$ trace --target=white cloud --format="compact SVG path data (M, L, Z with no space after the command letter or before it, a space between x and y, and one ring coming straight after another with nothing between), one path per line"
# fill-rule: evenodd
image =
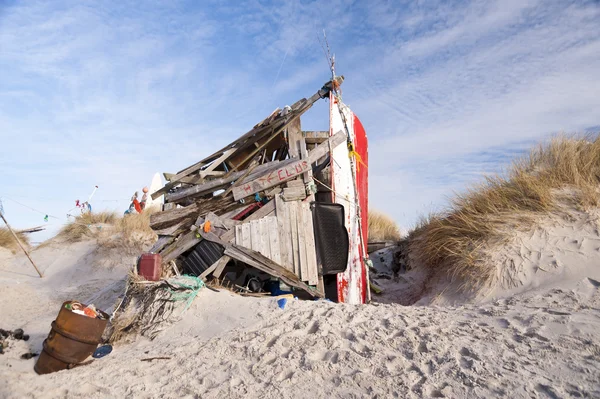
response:
M274 4L253 0L238 3L211 2L182 7L181 3L94 3L62 4L35 2L17 4L0 10L0 65L6 77L0 81L0 133L6 157L0 159L1 194L36 198L45 194L57 200L40 202L59 215L75 199L86 195L88 187L99 184L98 201L125 200L156 171L179 171L248 130L272 110L313 94L330 75L317 36L324 28L336 58L338 72L345 75L344 98L363 121L370 139L371 204L395 216L403 225L414 223L417 214L445 203L445 196L507 160L507 156L551 132L579 130L598 125L600 52L597 24L600 8L592 3L566 3L559 1L473 1L464 3L379 1L366 3L339 0ZM327 105L322 103L302 121L307 128L320 129L327 125ZM39 216L19 213L15 224L30 225Z

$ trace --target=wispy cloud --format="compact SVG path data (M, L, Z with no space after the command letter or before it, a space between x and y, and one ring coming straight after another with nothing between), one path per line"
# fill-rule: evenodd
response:
M344 98L364 122L370 138L371 204L393 215L403 226L412 224L419 213L441 206L452 190L460 190L483 173L499 170L513 154L554 132L584 130L599 123L597 110L600 106L600 39L596 31L600 12L597 2L517 1L394 2L381 0L372 2L330 1L277 3L251 0L240 2L150 2L141 7L138 2L50 3L36 1L0 6L0 128L2 147L0 196L16 195L48 213L63 215L74 199L86 197L94 184L99 184L96 206L124 206L132 192L147 183L154 171L177 171L238 136L276 108L312 94L328 79L329 71L317 36L325 29L337 62L338 72L345 75ZM302 122L307 128L318 129L327 126L327 105L319 104ZM39 215L6 203L16 226L39 224Z

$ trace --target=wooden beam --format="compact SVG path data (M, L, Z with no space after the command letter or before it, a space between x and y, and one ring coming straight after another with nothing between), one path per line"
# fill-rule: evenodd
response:
M246 222L258 219L267 216L272 212L274 212L275 208L275 201L271 200L243 221ZM221 236L221 240L227 242L231 241L235 235L235 229L232 229L227 232Z
M224 152L221 156L210 164L206 169L202 170L201 170L199 174L202 179L211 173L209 172L213 172L215 168L222 164L225 161L237 150L235 149L229 149ZM183 177L185 177L179 174L175 176L174 176L172 180L173 181L174 181L178 180L178 176Z
M217 266L213 272L213 276L218 279L219 279L224 269L228 263L231 259L229 256L225 255L223 257L219 259Z
M237 200L253 194L278 185L295 178L310 168L310 164L306 161L297 161L285 167L279 168L254 180L234 188L232 191L234 199Z
M178 208L173 209L155 213L150 216L150 227L153 229L163 228L170 225L174 224L183 219L190 217L194 217L197 213L199 211L199 207L197 203L195 203L186 207Z
M180 236L177 240L165 248L161 251L162 261L163 263L167 263L170 261L175 259L185 252L193 247L202 240L200 238L196 238L196 231L190 231L184 235Z
M287 133L288 139L289 153L290 157L296 158L300 158L300 151L299 146L300 148L299 141L302 139L301 122L299 117L291 122L287 126Z
M200 185L195 186L180 190L174 193L168 194L164 197L167 202L176 202L185 199L205 195L223 188L233 181L241 177L245 174L245 171L238 171L226 178L215 179ZM253 179L263 173L277 168L278 167L292 163L295 160L287 160L281 162L275 161L262 165L256 167L255 171L245 179Z
M225 255L254 267L272 276L280 279L285 283L289 285L303 290L314 297L323 297L323 295L318 291L300 281L296 275L263 255L251 249L246 248L233 244L229 244L225 250Z
M319 144L325 141L329 138L329 131L302 131L302 134L307 144Z
M325 142L321 144L310 153L307 159L298 161L265 174L236 188L232 191L235 201L260 191L279 185L296 177L311 169L311 164L330 151L329 147L333 148L346 141L346 135L343 131L339 131Z

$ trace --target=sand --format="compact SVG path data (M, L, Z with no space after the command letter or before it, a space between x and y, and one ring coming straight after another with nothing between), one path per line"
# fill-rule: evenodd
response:
M470 303L453 301L431 306L434 292L425 290L423 273L415 270L390 279L377 278L387 289L385 295L374 298L384 303L357 306L320 301L290 301L284 310L278 308L274 298L244 298L225 291L214 292L204 288L180 321L167 328L153 342L144 338L115 345L113 353L89 365L38 377L32 369L36 359L20 360L21 353L39 350L64 299L92 300L107 311L123 289L123 279L136 256L122 256L120 250L99 250L94 241L50 246L34 251L33 256L47 276L40 280L24 257L0 252L0 329L22 328L32 337L28 342L16 341L0 359L0 397L7 398L126 398L188 398L409 397L487 398L492 397L600 397L600 256L595 244L594 220L578 224L561 223L544 225L527 237L539 243L538 250L520 234L497 256L522 260L521 274L515 274L515 287L498 287L493 294ZM379 254L377 264L382 276L389 272L390 251ZM422 305L404 306L397 304L408 298ZM520 244L531 249L530 253L519 253ZM147 362L141 358L168 357ZM551 272L535 271L541 267Z

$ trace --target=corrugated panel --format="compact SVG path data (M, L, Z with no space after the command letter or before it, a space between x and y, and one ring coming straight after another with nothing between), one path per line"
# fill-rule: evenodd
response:
M207 240L203 240L193 248L184 259L183 264L183 272L190 275L197 276L203 272L215 262L223 256L224 248L220 245Z

